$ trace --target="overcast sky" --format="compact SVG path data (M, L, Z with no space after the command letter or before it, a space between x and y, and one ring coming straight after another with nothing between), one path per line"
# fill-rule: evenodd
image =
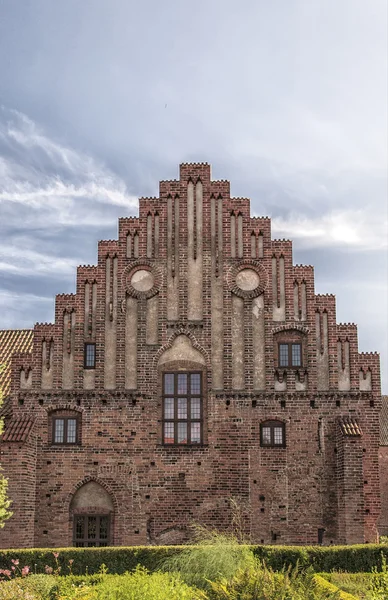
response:
M384 393L388 393L387 292L387 0L203 0L65 0L0 0L0 328L32 327L35 321L53 321L55 293L74 291L76 264L95 264L97 240L116 237L118 216L137 215L137 196L157 195L159 179L177 179L179 162L210 161L214 179L230 179L233 195L251 197L252 214L272 216L273 237L294 239L294 262L315 265L316 292L337 295L337 321L358 323L360 350L381 352Z

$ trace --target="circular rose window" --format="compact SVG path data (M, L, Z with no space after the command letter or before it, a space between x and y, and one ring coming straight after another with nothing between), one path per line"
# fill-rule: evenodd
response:
M137 291L142 292L146 292L150 290L154 285L154 278L153 274L149 271L144 269L138 269L132 276L130 282L133 288Z
M256 289L260 283L260 279L258 274L252 269L247 268L238 272L235 280L237 285L241 290L246 291L252 291Z

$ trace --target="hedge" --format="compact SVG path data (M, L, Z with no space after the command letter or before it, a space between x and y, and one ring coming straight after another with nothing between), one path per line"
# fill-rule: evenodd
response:
M339 600L357 600L357 598L353 595L341 590L336 586L319 575L315 575L314 580L316 587L323 592L327 592L338 593Z
M12 565L11 559L19 559L21 566L28 565L32 572L43 573L46 565L55 569L56 563L53 553L59 553L58 562L61 568L61 575L69 574L69 561L73 559L72 570L74 574L96 573L104 563L110 573L122 574L126 571L132 571L139 563L151 571L158 569L163 560L188 546L137 546L132 547L67 548L37 549L20 549L0 550L0 569L9 569ZM335 570L340 570L350 572L369 572L374 567L381 570L381 559L382 553L388 559L388 545L369 544L367 545L339 546L322 547L318 546L250 546L254 553L260 559L265 561L266 565L277 571L290 565L294 567L298 564L301 569L311 565L315 572L329 572Z

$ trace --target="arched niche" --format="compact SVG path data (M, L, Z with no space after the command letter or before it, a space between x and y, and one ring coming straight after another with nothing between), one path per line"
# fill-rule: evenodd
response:
M112 499L108 491L97 482L95 481L89 481L83 485L77 490L72 499L70 505L70 511L73 513L82 513L109 514L114 511L114 507Z
M158 364L160 366L173 362L182 361L187 361L191 363L196 363L204 366L206 363L205 359L201 352L194 347L191 340L188 336L181 334L176 337L171 346L163 352L159 359Z

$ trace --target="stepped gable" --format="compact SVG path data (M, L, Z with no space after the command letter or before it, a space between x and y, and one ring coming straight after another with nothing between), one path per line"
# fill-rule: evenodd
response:
M0 389L4 398L9 394L11 386L11 363L12 355L16 353L31 353L33 346L33 329L19 329L17 330L0 330L0 365L2 368L0 371Z
M77 267L75 293L56 295L54 324L36 324L34 330L25 333L30 343L16 344L15 332L2 332L14 342L7 345L7 363L12 363L5 388L8 398L1 409L7 424L1 447L1 461L13 501L13 515L1 532L0 547L28 547L168 544L188 541L192 521L223 531L229 531L233 518L229 500L234 497L244 507L243 532L256 544L334 544L376 542L380 505L379 474L379 436L388 443L388 404L384 402L380 433L380 370L378 353L359 353L356 324L337 323L335 295L315 293L314 266L294 264L292 240L271 238L271 219L252 215L249 198L231 195L228 180L212 181L209 163L182 163L178 179L159 182L159 197L140 197L138 216L119 218L117 238L98 241L96 264Z

